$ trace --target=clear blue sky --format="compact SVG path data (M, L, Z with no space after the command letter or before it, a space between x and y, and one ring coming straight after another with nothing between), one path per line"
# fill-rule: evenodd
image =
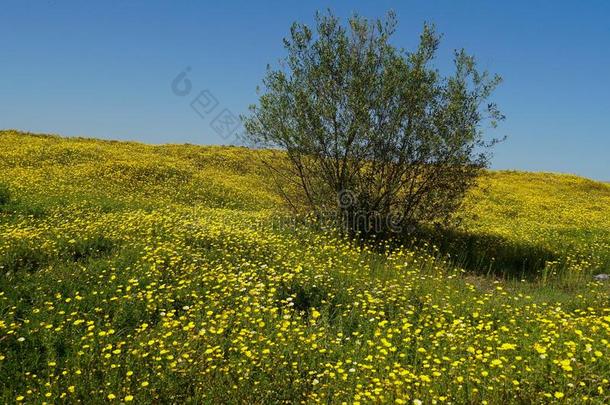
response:
M236 115L246 112L248 105L256 101L256 86L261 82L267 63L275 64L284 54L282 43L292 21L312 22L315 10L331 8L340 16L348 16L355 11L367 17L382 17L389 8L397 11L399 26L394 43L407 49L413 49L424 21L434 22L444 38L439 55L439 67L446 68L454 49L463 47L477 56L482 66L506 79L494 97L507 117L497 133L508 135L508 140L496 148L493 168L564 172L610 181L610 2L598 0L579 3L570 1L395 1L358 2L292 1L253 2L249 1L109 1L101 2L4 0L0 5L0 127L38 132L145 141L151 143L181 143L216 144L229 142L215 133L211 120L225 109ZM206 88L218 101L211 113L199 115L191 108L190 101ZM175 95L170 84L185 67L190 67L191 94L184 96Z

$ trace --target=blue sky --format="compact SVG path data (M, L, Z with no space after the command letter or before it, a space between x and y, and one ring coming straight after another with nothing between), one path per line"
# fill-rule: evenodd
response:
M4 0L0 5L0 127L66 135L136 140L152 143L179 143L216 144L229 142L214 131L213 118L220 113L238 115L247 111L247 106L256 101L256 86L261 82L267 63L274 64L284 55L282 43L292 21L312 22L315 10L330 8L344 18L355 12L368 17L382 17L389 8L396 11L400 23L393 43L408 50L415 46L424 21L433 22L444 35L437 63L442 70L449 65L453 49L463 48L476 55L482 67L502 75L505 80L494 97L507 117L495 134L508 136L508 140L496 148L493 168L564 172L610 181L610 2L526 1L497 2L485 1L378 1L374 2L274 1L264 2L230 1L201 2L171 1L109 1L105 2ZM189 66L190 93L181 97L172 91L172 80ZM205 90L206 110L198 103L199 115L189 104Z

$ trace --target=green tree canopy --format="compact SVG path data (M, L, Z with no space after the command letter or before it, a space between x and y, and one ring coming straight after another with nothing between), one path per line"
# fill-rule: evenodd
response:
M284 43L287 54L278 69L268 68L258 105L252 106L245 123L249 138L257 145L283 153L267 161L273 177L292 208L321 214L338 213L350 231L368 233L389 232L425 222L447 222L458 208L467 190L474 185L479 172L488 165L491 148L498 140L486 140L482 131L485 121L494 126L502 116L494 103L487 101L501 78L478 70L474 58L462 50L455 51L453 75L443 77L433 65L440 39L433 26L425 24L417 49L411 53L397 48L389 42L396 28L396 16L390 12L385 20L371 21L358 16L351 17L345 26L331 12L317 15L315 30L303 24L294 23Z

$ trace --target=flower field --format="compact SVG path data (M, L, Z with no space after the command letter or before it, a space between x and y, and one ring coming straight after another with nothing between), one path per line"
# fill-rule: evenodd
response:
M258 152L236 147L162 146L46 136L0 131L0 402L5 403L301 403L494 404L517 403L610 403L610 282L594 281L593 274L610 273L610 185L566 175L510 172L489 172L464 206L465 232L450 243L451 255L429 242L403 246L378 244L363 246L307 225L289 224L257 158Z

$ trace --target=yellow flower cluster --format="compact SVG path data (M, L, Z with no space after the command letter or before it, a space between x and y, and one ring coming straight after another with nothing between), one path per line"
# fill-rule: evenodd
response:
M283 221L276 207L280 199L265 188L266 181L253 152L237 148L163 147L34 136L5 132L0 134L0 182L9 185L13 200L0 209L0 372L3 382L1 402L52 403L56 402L211 403L488 403L543 403L560 400L576 403L607 403L610 399L610 311L607 285L599 282L547 285L475 276L455 267L434 249L383 245L359 245L334 234ZM498 226L485 222L498 217L502 201L489 196L487 219L479 219L480 229L501 234L531 224L523 232L539 244L553 241L528 220L510 215ZM601 239L607 219L591 224L579 216L599 214L592 207L571 220ZM598 248L582 247L591 243L572 238L575 249L597 253L601 259L608 240L600 239ZM504 177L517 174L490 175L491 186L501 191Z
M488 173L481 181L480 187L471 194L466 204L469 220L465 223L470 232L501 237L505 250L519 249L523 252L534 250L538 255L542 249L554 257L539 268L543 278L550 276L561 276L567 283L586 282L594 272L607 272L610 267L610 185L574 176L548 173L524 173L506 171Z

